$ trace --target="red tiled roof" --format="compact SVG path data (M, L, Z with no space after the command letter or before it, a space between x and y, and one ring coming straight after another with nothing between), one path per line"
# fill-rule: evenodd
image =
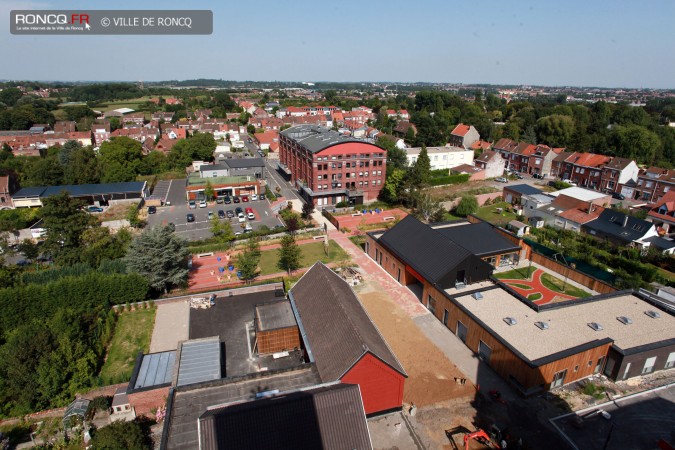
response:
M455 127L451 133L452 135L459 136L465 136L469 131L471 127L469 125L465 125L461 123Z
M583 153L575 152L565 160L567 162L572 163L581 166L595 168L599 168L603 165L607 163L611 159L609 156L596 154L592 153Z
M559 216L565 219L581 224L583 224L596 219L600 216L601 212L605 210L605 208L597 205L592 205L592 212L589 213L588 209L576 208L572 209L562 212Z
M487 150L491 147L491 143L481 140L477 140L469 147L473 150L481 149L486 150Z

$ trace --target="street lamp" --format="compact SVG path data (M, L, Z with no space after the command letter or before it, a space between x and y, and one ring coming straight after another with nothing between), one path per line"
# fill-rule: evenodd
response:
M565 265L568 269L569 270L565 272L565 277L563 287L562 289L564 294L566 289L566 285L568 280L568 274L570 267L570 266L567 262L562 253L557 253L553 255L554 258L557 262L557 255L560 255Z

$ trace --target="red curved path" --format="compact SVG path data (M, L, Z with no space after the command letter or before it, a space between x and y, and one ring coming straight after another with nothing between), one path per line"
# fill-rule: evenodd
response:
M501 282L509 285L509 287L527 298L527 296L535 293L539 293L543 296L539 299L532 302L538 305L542 305L553 302L554 300L561 301L573 300L578 297L568 295L553 291L543 285L541 279L542 275L546 272L538 268L532 273L532 279L500 279ZM528 285L532 289L525 289L512 285L515 284Z

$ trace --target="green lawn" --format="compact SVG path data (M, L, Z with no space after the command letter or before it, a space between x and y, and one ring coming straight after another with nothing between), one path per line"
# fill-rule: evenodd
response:
M528 300L534 301L539 300L542 296L542 294L538 292L535 293L531 294L530 293L527 297Z
M155 319L156 307L121 313L117 322L114 335L108 351L106 362L101 370L100 376L104 384L109 384L126 381L130 378L135 360L139 350L148 353Z
M506 202L502 202L491 205L482 207L481 206L475 215L480 218L486 221L499 226L504 226L509 222L516 219L516 214L510 212L506 212L507 208L510 208L510 204ZM502 213L498 213L498 208L502 208Z
M531 286L513 282L515 283L509 283L510 286L515 287L526 290L531 290L533 289Z
M529 279L534 271L537 270L536 267L521 267L523 268L514 269L509 271L497 273L494 276L499 279Z
M567 284L562 280L548 273L544 273L541 278L543 285L549 289L553 291L569 295L577 298L581 298L590 297L591 294L568 283Z
M302 253L301 262L301 267L309 267L319 260L325 263L329 263L344 260L349 258L348 254L333 240L329 240L329 245L328 256L324 251L323 242L319 241L307 244L300 245ZM278 249L261 251L261 257L259 265L261 271L260 275L265 275L277 273L281 271L277 266L278 258Z

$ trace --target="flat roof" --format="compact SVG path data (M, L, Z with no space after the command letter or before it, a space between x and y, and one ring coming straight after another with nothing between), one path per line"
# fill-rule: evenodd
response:
M299 143L308 150L313 153L317 153L331 146L338 144L351 142L364 144L373 146L377 150L384 152L384 150L366 141L343 135L334 130L316 125L298 125L280 132L280 134L294 140Z
M519 193L523 195L535 195L540 194L544 191L527 184L517 184L515 185L507 185L502 189L510 190Z
M265 163L263 158L230 158L223 161L223 165L229 166L231 168L244 168L265 167Z
M181 386L219 379L221 376L220 340L216 336L211 338L183 341L179 347L180 357L177 377L176 386Z
M170 383L172 382L173 371L175 362L176 351L163 352L143 355L139 371L134 384L133 389L138 389L151 386L155 386Z
M607 197L610 197L606 194L605 194L578 187L570 187L560 190L547 193L547 195L551 196L556 197L560 195L565 195L579 200L586 201L591 201Z
M435 154L461 152L473 152L473 150L463 148L454 146L444 146L442 147L426 147L428 154ZM404 148L405 152L409 155L418 155L421 151L421 147L416 147L414 148Z
M120 183L86 184L80 185L46 186L29 187L21 189L11 197L16 198L47 197L58 194L65 191L73 197L78 197L117 194L141 194L147 182L122 182Z
M289 300L279 301L255 306L256 316L256 326L259 331L264 331L285 328L292 327L297 325Z
M609 338L614 341L614 345L624 350L668 340L675 339L675 318L633 294L626 294L598 299L588 299L571 302L557 308L536 311L500 287L481 291L482 299L478 300L469 295L455 297L457 303L473 315L496 335L532 362L575 347ZM644 313L649 310L654 310L660 312L660 317L655 320ZM595 332L588 324L592 322L599 323L603 329ZM549 325L548 329L542 330L535 326L535 322L543 322ZM627 317L633 322L627 325L617 320L621 316ZM504 320L507 316L517 321L516 325L508 325Z

